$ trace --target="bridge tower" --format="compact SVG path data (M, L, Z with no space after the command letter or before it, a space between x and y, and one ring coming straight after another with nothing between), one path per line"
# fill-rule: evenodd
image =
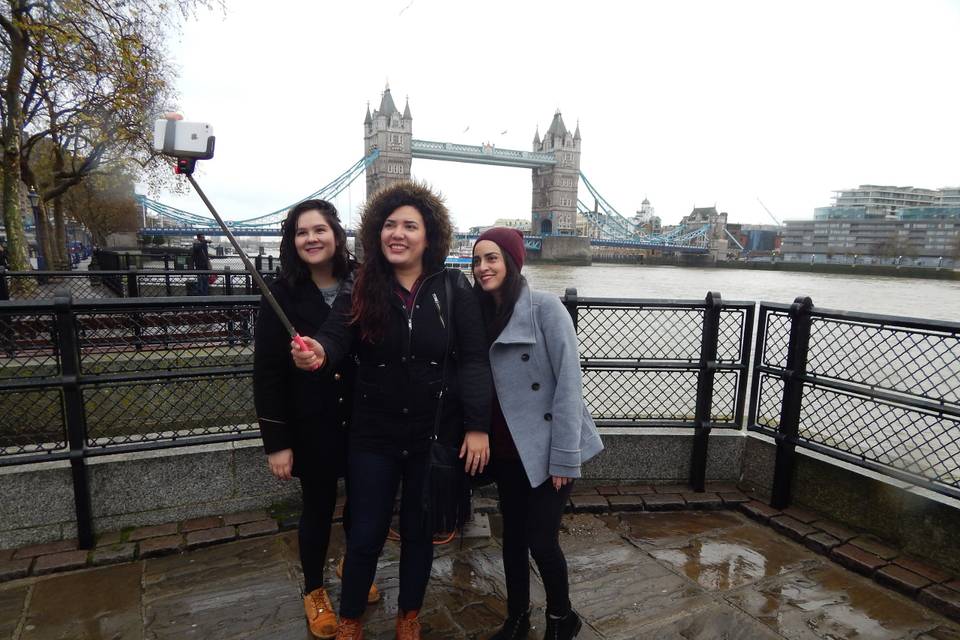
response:
M532 178L533 187L531 231L535 234L549 235L556 234L572 235L576 233L577 211L577 195L579 179L581 147L581 137L578 123L574 134L570 133L565 126L560 111L556 110L550 127L541 141L538 129L533 142L533 151L552 153L556 160L556 165L534 168Z
M411 151L412 121L408 99L402 115L395 105L388 84L383 93L379 108L371 113L368 104L364 125L364 152L367 156L377 147L380 151L380 155L366 170L366 195L368 199L381 189L397 182L410 179L412 155Z

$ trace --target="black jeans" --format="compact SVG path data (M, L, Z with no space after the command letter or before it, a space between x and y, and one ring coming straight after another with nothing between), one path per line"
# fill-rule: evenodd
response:
M377 563L389 529L398 486L402 485L400 516L401 555L399 575L400 583L398 606L403 611L420 610L433 562L432 536L422 517L421 500L426 473L427 453L403 455L399 452L390 454L351 450L348 456L348 502L351 506L351 527L348 537L340 609L340 617L359 618L366 608L368 591L376 573Z
M554 488L550 479L535 488L531 488L528 478L520 460L500 460L492 464L493 476L497 483L503 526L503 558L508 598L508 615L515 616L527 611L530 604L530 585L529 556L533 557L542 578L547 598L547 614L563 617L570 609L567 564L559 543L559 531L562 515L572 489L572 482L558 491Z
M331 476L308 476L300 478L303 501L303 507L299 523L298 536L300 558L304 576L304 592L308 593L323 586L325 566L337 496L337 477ZM344 517L345 530L347 520L345 512Z

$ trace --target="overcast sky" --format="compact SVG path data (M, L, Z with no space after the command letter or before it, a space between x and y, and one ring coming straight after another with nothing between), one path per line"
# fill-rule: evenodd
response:
M832 191L865 183L938 187L960 185L960 0L756 2L620 2L400 0L333 2L226 0L226 10L201 15L170 45L180 68L178 105L187 119L210 122L217 136L216 158L203 163L198 180L227 219L249 218L292 203L322 186L363 156L363 119L367 102L376 108L387 80L399 109L409 95L414 138L529 150L537 125L543 134L557 108L571 129L579 122L582 134L581 170L619 212L630 217L647 196L665 223L675 223L695 206L718 206L733 222L769 223L758 198L780 219L812 218L813 207L829 205ZM416 159L412 173L443 191L460 228L531 214L531 171ZM345 218L363 203L365 188L362 177L336 203ZM157 200L195 212L204 210L198 196L161 193Z

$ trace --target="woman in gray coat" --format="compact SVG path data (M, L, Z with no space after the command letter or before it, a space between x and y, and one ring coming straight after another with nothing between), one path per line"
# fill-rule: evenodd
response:
M473 247L473 273L491 343L489 353L495 388L491 426L491 472L497 484L503 523L503 557L508 599L508 618L491 640L525 638L530 625L528 553L537 564L547 595L547 617L544 638L554 640L575 638L582 624L570 604L566 561L558 541L561 518L575 478L581 476L581 465L603 449L597 429L584 403L576 335L570 316L557 296L529 289L521 273L524 257L523 235L515 229L496 227L483 233Z

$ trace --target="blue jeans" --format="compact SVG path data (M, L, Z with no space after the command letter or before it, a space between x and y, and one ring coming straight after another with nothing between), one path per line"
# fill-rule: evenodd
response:
M198 290L198 295L209 295L209 284L208 275L204 274L197 275Z
M403 611L420 610L432 567L433 555L432 536L422 517L421 499L426 473L427 453L403 454L399 452L390 454L351 450L348 457L348 501L351 511L340 606L340 617L359 618L366 608L368 591L374 579L378 560L390 526L395 496L402 481L400 516L401 545L399 607Z

